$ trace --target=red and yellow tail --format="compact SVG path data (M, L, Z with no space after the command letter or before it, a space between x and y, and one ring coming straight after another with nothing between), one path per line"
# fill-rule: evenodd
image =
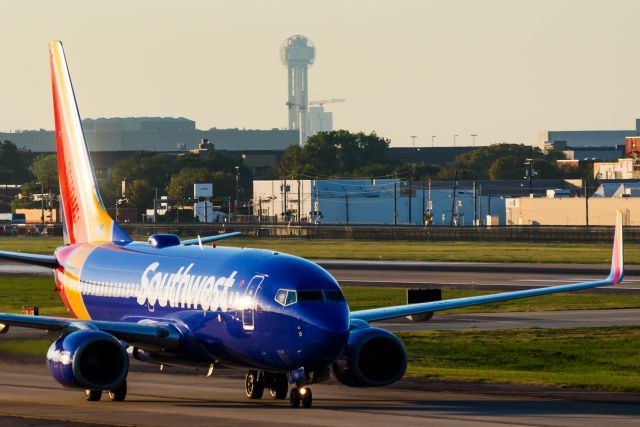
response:
M65 242L71 243L100 242L126 242L131 241L130 237L117 225L105 210L98 189L82 128L78 109L61 41L52 41L49 46L53 96L61 201L65 231Z

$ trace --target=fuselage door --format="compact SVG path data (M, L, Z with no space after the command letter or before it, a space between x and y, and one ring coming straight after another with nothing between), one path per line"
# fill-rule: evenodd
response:
M256 298L257 293L260 288L265 276L261 275L256 275L250 281L245 290L244 297L246 305L242 311L243 329L246 330L254 330Z

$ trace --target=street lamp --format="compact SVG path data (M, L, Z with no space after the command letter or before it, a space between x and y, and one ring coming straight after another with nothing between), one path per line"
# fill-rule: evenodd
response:
M432 149L434 146L434 141L436 137L437 136L433 135L431 137L432 145Z
M456 139L459 135L458 134L454 134L453 137L453 147L457 146L456 145Z
M238 208L239 190L239 166L235 166L236 174L236 192L234 209L237 214L238 211L237 206Z
M471 134L470 136L472 137L473 141L473 145L475 148L475 140L478 135L476 134Z

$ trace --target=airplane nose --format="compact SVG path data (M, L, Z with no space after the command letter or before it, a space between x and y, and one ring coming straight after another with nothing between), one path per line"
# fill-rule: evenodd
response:
M348 339L349 333L349 318L348 309L345 303L325 303L313 308L304 317L308 320L301 327L299 331L300 338L304 343L303 350L305 362L305 368L311 370L319 369L329 365L340 355Z

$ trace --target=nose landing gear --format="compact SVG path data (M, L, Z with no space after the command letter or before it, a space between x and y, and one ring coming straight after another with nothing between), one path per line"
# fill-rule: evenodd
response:
M293 408L297 408L301 405L305 408L310 408L312 405L312 393L310 388L304 386L298 385L297 387L292 389L290 393L290 406Z

